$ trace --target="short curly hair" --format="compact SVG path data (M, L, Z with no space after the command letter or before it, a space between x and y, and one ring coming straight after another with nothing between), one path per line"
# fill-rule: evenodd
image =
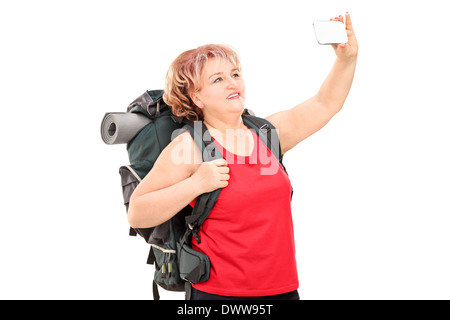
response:
M228 60L231 63L241 72L241 67L239 55L231 46L225 45L209 44L190 50L184 52L177 57L171 64L167 73L164 94L163 98L166 104L172 108L172 112L177 116L181 116L193 121L203 120L203 113L201 109L196 106L190 97L191 93L201 91L201 86L200 81L208 59L213 58L220 58Z

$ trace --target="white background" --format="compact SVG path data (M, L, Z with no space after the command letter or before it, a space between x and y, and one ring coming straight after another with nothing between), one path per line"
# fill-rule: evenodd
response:
M326 127L300 144L284 157L294 188L293 212L295 228L301 299L450 299L450 220L449 79L447 2L441 1L233 1L3 1L0 12L1 48L0 52L2 167L0 239L0 299L151 299L152 266L145 265L148 247L142 239L129 237L118 168L129 161L124 145L106 146L100 138L100 124L105 112L124 111L128 104L147 89L162 88L168 66L180 52L208 43L225 43L234 46L241 55L247 87L247 106L262 117L292 107L314 95L332 67L335 57L332 47L317 45L311 22L350 12L360 48L354 83L343 109ZM183 295L163 292L162 299L183 299Z

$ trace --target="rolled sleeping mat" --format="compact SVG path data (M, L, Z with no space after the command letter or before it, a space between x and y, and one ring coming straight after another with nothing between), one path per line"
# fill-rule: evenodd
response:
M124 144L129 142L144 126L148 124L151 120L144 116L139 114L126 112L117 112L115 113L106 113L102 121L101 126L101 134L103 141L107 144Z

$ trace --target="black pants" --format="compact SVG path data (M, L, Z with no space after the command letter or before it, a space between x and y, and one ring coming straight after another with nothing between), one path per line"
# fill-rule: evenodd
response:
M297 290L290 292L282 294L268 296L254 297L234 297L217 295L204 292L196 289L192 287L191 290L191 300L235 300L233 301L242 300L300 300L300 298Z

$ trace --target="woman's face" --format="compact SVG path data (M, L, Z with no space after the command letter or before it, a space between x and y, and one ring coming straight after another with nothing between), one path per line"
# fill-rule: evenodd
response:
M201 81L201 91L192 94L192 100L198 107L202 109L205 116L209 114L219 117L224 113L237 113L241 114L244 108L245 96L245 84L238 69L226 59L221 59L213 58L208 60Z

